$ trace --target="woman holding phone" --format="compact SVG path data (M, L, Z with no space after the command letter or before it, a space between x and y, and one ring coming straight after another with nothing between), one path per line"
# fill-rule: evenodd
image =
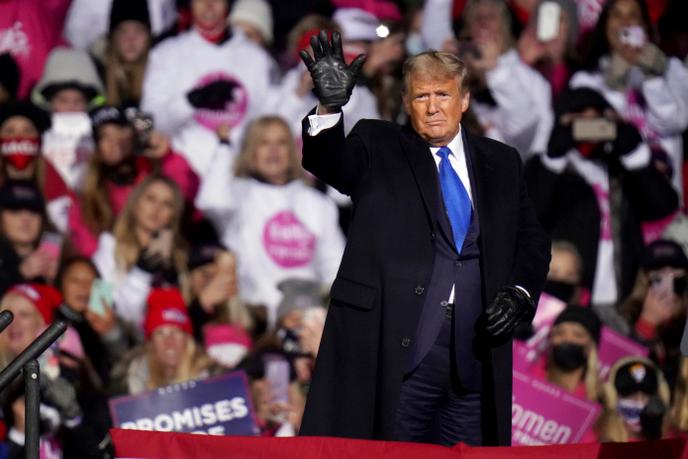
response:
M669 177L679 196L683 195L682 173L683 149L681 134L688 125L688 70L679 59L667 56L657 47L656 35L645 0L610 0L605 3L590 39L590 48L582 70L573 75L570 82L571 87L590 87L600 92L623 119L635 125L651 148L653 162Z
M0 187L0 266L0 294L4 293L8 288L17 283L29 281L52 281L56 274L58 263L58 257L52 252L43 249L40 244L43 232L46 228L45 207L44 201L39 189L32 181L24 180L7 180Z
M643 258L641 268L632 291L621 306L621 312L629 323L631 337L642 344L650 347L652 357L665 374L670 384L674 385L681 355L679 347L686 319L686 306L688 306L688 260L681 246L673 241L660 239L647 246Z
M114 307L116 315L135 326L141 333L144 321L146 299L152 287L166 285L177 285L186 278L186 259L185 244L179 230L184 203L179 189L174 181L162 175L154 174L145 178L132 192L122 212L116 221L112 233L106 232L102 233L98 242L98 247L92 259L103 279L113 284Z
M111 298L108 300L102 291L112 287L101 279L96 267L90 259L82 256L77 256L68 259L61 264L55 283L63 298L63 302L55 313L58 318L65 321L75 329L84 346L84 351L92 363L102 382L105 387L108 383L112 366L129 348L129 339L126 328L116 317L112 308ZM100 307L93 306L99 303Z

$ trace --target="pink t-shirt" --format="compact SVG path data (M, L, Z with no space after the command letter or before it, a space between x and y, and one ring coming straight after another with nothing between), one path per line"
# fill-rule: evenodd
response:
M18 94L18 98L26 97L32 87L41 77L47 56L54 47L63 44L62 33L67 11L72 0L0 0L0 54L8 52L14 57L20 69L20 82Z

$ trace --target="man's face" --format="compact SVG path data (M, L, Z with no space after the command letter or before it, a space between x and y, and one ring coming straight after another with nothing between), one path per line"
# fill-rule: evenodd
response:
M469 106L469 93L462 91L460 81L458 77L446 79L433 79L426 75L420 75L412 74L404 99L404 106L409 116L413 129L432 146L446 146L458 133L462 116Z

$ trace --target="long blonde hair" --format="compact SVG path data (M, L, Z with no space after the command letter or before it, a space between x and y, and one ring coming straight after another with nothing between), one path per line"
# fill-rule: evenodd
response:
M673 397L673 402L669 413L672 424L676 427L676 429L682 432L688 431L688 357L682 356L680 359L678 375L677 376Z
M197 345L191 336L187 336L187 342L183 357L181 362L174 377L170 379L165 377L164 367L155 359L151 342L146 343L146 353L149 372L146 383L147 389L152 390L167 385L184 382L206 376L205 372L209 371L212 366L212 361L207 355L201 347Z
M181 235L180 228L184 202L181 192L175 182L166 176L158 174L151 174L135 187L132 191L123 210L116 220L113 231L116 242L115 253L116 266L123 272L129 271L135 264L141 252L144 248L137 237L135 213L136 207L146 190L155 183L163 183L173 191L174 199L174 214L169 227L173 233L173 245L172 260L173 266L180 275L186 273L186 260L185 243Z
M670 397L670 393L668 385L662 373L653 362L646 358L638 356L628 356L618 360L612 367L609 374L608 380L603 387L602 396L603 410L596 423L594 429L600 442L626 442L630 440L629 434L622 416L618 412L617 407L619 396L614 384L618 370L627 364L633 362L640 362L654 369L657 377L657 394L665 406L669 406ZM663 424L663 432L666 432L666 423Z
M134 62L124 62L119 54L116 50L114 44L114 33L111 35L105 57L105 74L104 78L105 90L105 95L109 104L117 106L120 106L126 103L136 103L140 102L142 95L142 89L150 45L150 36L148 46L139 58Z
M259 144L265 134L266 130L274 125L281 127L289 135L289 167L287 173L287 182L302 178L303 173L297 153L296 145L291 130L285 120L278 116L263 116L250 123L244 136L240 154L236 160L234 174L238 177L250 177L256 172L254 168L254 163L256 151Z

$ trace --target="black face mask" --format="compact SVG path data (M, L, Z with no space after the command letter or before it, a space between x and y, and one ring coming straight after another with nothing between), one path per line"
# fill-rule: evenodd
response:
M576 285L561 281L551 280L548 279L543 287L543 291L548 294L568 304L572 299L574 292L578 285Z
M569 372L577 369L585 365L586 361L586 358L583 346L577 344L566 343L558 345L552 347L552 358L555 365L565 372Z

